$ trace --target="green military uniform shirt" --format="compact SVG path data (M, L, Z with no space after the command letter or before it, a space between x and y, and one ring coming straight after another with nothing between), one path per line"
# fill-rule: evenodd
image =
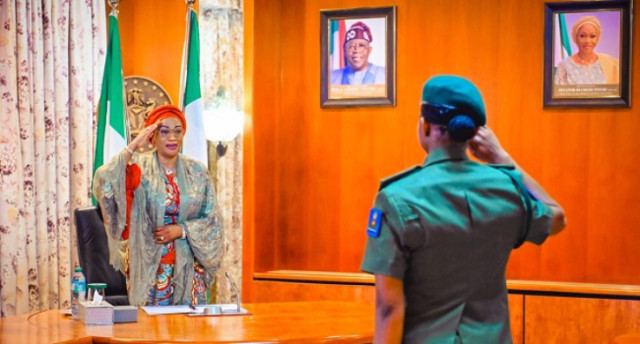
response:
M456 156L442 148L430 153L422 167L384 181L376 198L364 256L361 266L363 271L397 278L404 281L405 307L404 343L511 343L505 272L506 265L511 251L524 232L528 217L523 200L528 194L520 192L516 184L508 175L499 169L469 160L466 155ZM548 206L533 199L531 205L530 228L525 240L540 245L550 233L552 212Z

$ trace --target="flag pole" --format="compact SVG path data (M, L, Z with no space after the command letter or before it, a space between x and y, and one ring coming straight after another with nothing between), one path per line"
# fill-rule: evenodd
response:
M128 139L128 125L126 115L121 54L120 47L120 40L117 16L118 12L117 7L120 0L107 0L112 9L109 15L109 27L108 38L100 95L96 125L95 152L93 166L93 173L127 146ZM92 203L96 203L95 197Z
M129 121L129 117L127 115L126 92L126 88L124 87L122 88L123 98L124 117L125 125L125 140L128 145L131 138L131 130ZM119 4L120 0L108 0L109 5L111 8L110 14L118 18L119 10L116 8Z
M181 77L180 103L179 106L182 109L189 124L191 133L184 138L182 149L183 153L207 165L208 161L207 152L207 142L204 133L203 108L199 75L200 63L199 31L198 26L197 12L193 9L194 0L186 0L187 6L187 24L182 66Z
M187 73L187 58L189 49L189 45L190 29L191 25L190 18L191 10L193 10L193 2L196 0L184 0L187 2L186 21L186 27L185 42L183 47L183 51L181 67L180 84L179 104L179 108L184 111L184 91L186 87Z

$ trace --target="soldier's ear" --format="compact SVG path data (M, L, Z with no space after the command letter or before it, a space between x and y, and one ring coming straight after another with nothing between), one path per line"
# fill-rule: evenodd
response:
M423 120L423 132L424 132L426 137L430 136L431 128L429 122Z

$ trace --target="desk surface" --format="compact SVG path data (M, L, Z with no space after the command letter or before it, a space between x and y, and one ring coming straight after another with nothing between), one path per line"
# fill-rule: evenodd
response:
M105 326L87 326L66 316L59 309L0 319L0 343L16 344L21 343L130 343L187 342L210 343L230 342L279 343L293 342L322 343L330 342L349 343L366 343L372 341L374 325L374 306L360 303L327 301L323 302L262 303L242 305L253 314L244 316L189 317L183 314L150 316L140 309L137 323L124 323Z

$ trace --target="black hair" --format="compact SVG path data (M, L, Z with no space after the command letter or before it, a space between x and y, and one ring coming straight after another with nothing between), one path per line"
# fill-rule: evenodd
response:
M459 114L450 119L447 125L447 128L449 135L454 141L461 142L465 142L473 137L476 129L474 121L467 115L463 114Z

